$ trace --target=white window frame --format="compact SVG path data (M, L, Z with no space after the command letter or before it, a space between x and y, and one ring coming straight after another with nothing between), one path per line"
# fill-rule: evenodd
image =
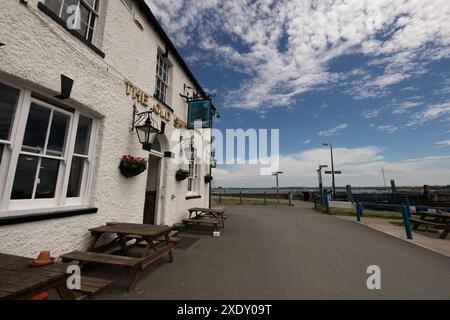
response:
M14 117L10 136L10 140L6 146L0 166L0 217L6 217L30 214L30 212L37 213L43 209L46 211L60 210L66 208L85 208L89 206L90 200L90 192L92 184L94 163L94 159L98 122L94 117L83 113L83 115L92 119L92 125L88 155L75 155L86 159L84 168L79 198L67 198L67 191L69 180L78 125L78 120L81 113L77 110L70 112L46 102L32 97L32 91L15 86L5 81L0 79L0 82L12 87L20 90L19 97ZM65 114L69 114L71 119L68 128L65 148L62 157L47 156L43 154L35 154L22 151L22 147L30 108L32 102L44 107L53 109ZM21 154L35 157L44 158L56 159L61 161L55 193L54 199L40 199L12 200L11 195L13 186L19 157ZM51 126L51 118L48 125Z
M162 53L158 51L157 57L156 70L155 91L155 95L158 99L164 103L168 104L170 100L168 100L170 89L170 74L171 66L169 63L168 59L164 57ZM163 70L163 76L161 77L158 70ZM158 88L158 79L162 85L162 87ZM165 73L167 79L163 79ZM160 93L160 95L157 95L158 90ZM165 96L161 97L161 95L162 94ZM164 88L164 94L163 90Z
M200 194L200 180L202 172L202 167L200 163L200 159L197 155L197 149L195 149L194 155L194 159L193 163L190 159L190 163L189 166L193 165L192 175L189 176L187 180L187 195L188 197L193 196L199 196Z
M133 10L134 4L132 0L130 0L131 2L131 7L128 6L126 2L126 0L121 0L121 1L123 4L127 9L128 11L129 9L130 13L133 13Z

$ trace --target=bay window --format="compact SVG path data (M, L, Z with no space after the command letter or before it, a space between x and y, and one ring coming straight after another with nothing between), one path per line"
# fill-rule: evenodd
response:
M34 98L31 91L19 89L0 83L0 190L4 191L0 199L0 216L5 212L10 212L18 210L54 208L69 206L82 206L88 204L89 179L91 171L95 120L74 110L62 108Z

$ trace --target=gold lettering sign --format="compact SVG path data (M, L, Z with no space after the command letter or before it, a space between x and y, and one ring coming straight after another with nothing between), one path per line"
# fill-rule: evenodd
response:
M148 108L149 97L150 96L143 91L136 87L130 82L127 79L125 82L126 88L126 92L127 96L131 95L133 100L135 100L143 106Z
M136 101L145 107L149 107L149 103L150 95L141 90L129 81L125 79L126 91L126 95L132 97L132 99ZM173 113L162 106L158 103L156 103L151 107L153 107L154 113L160 116L164 120L168 122L172 122ZM175 117L173 122L175 129L186 129L187 125L184 121L177 117Z

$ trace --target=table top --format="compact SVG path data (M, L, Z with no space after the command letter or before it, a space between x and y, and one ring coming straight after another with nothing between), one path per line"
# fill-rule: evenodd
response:
M432 217L439 218L450 219L450 214L448 213L439 213L421 212L416 213L422 216Z
M122 223L118 223L113 225L107 226L102 226L88 230L94 233L109 233L123 235L136 235L154 238L157 238L161 236L170 232L173 228L166 226L161 226L138 224Z
M214 209L203 208L199 208L195 207L196 208L192 208L187 211L191 212L200 211L216 213L220 214L224 213L224 210Z
M60 263L55 263L49 266L41 267L33 267L29 264L35 259L5 254L0 254L0 299L12 299L23 296L32 291L51 284L51 283L56 282L68 277L67 270L67 265Z

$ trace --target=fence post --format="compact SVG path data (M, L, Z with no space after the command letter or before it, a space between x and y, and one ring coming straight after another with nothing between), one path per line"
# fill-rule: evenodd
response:
M330 212L329 203L328 193L325 197L325 201L326 211L329 215Z
M359 202L360 201L356 202L356 208L357 222L361 222L361 206Z
M409 211L407 206L403 204L401 208L404 222L405 229L408 240L413 240L413 237L410 223L409 219L408 211Z
M240 191L240 203L242 206L242 191Z
M407 208L407 210L408 218L411 218L410 204L409 199L406 195L405 198L405 204Z
M222 204L222 193L219 193L219 203Z
M264 205L267 205L267 193L265 190L264 195Z
M292 206L292 193L289 193L288 198L289 196L289 206Z

